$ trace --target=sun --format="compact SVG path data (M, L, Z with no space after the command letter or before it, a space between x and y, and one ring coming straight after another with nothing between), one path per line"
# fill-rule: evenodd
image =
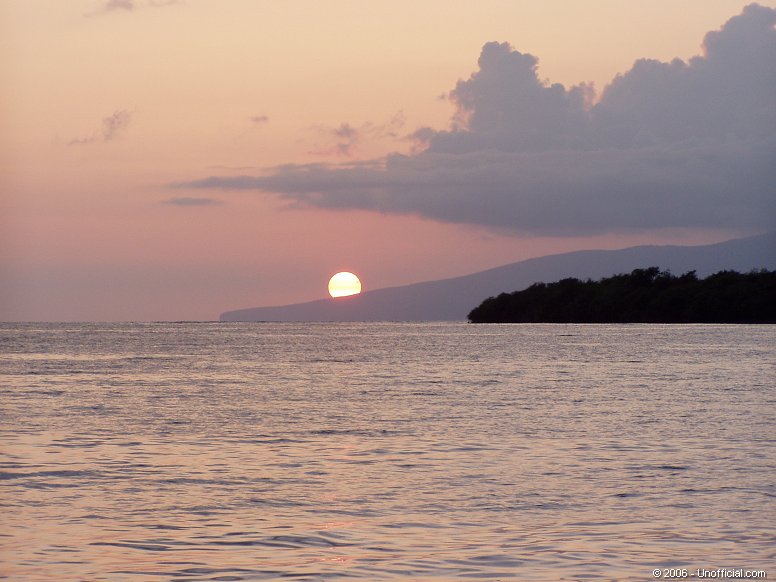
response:
M359 294L361 292L362 286L359 279L355 274L348 272L340 272L332 276L328 284L328 290L330 295L334 298Z

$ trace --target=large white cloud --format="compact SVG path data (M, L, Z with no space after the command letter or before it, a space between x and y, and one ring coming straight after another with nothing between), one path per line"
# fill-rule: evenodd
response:
M704 39L704 53L688 62L639 60L628 72L615 78L595 105L592 89L584 84L568 89L559 84L547 85L536 76L537 58L517 51L504 42L484 45L477 70L469 79L460 81L448 96L457 108L450 130L438 131L425 128L415 133L428 144L424 152L410 156L393 155L371 163L344 166L287 165L261 176L213 177L181 185L190 188L257 189L313 206L333 209L354 208L393 213L411 213L437 220L535 232L569 234L666 227L776 228L776 10L753 4Z

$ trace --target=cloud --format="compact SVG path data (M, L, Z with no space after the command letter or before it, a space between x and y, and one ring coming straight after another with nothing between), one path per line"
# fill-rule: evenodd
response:
M551 234L575 234L671 227L776 229L776 9L752 4L704 39L703 54L687 62L677 59L667 63L644 58L611 82L597 100L592 87L584 84L568 88L538 79L537 58L503 43L487 43L482 50L476 71L446 95L456 109L448 130L421 128L408 137L426 149L409 156L395 154L370 164L281 166L262 176L215 176L186 184L189 188L254 189L276 194L292 202L328 209L365 209L379 212L413 214L440 221L480 225L496 229ZM364 129L344 124L338 128L344 151L350 152Z
M484 45L478 61L479 69L466 81L459 81L447 98L457 107L451 130L437 132L429 138L429 148L436 152L461 153L494 149L509 151L534 151L552 148L576 147L587 133L589 104L592 100L592 88L583 85L566 90L561 84L545 85L537 76L538 59L532 55L518 52L507 43L490 42Z
M219 205L222 202L214 198L198 197L174 197L164 201L163 204L186 207L195 207Z
M130 11L134 10L136 5L135 0L106 0L103 6L103 10L107 11L111 11L120 10Z
M328 143L323 146L316 146L310 153L323 156L336 156L349 157L354 154L354 149L362 137L360 131L349 123L344 122L335 127L316 126L318 132Z
M89 145L95 143L98 139L95 137L88 137L86 138L77 138L71 139L68 143L68 145Z
M95 134L89 137L81 138L77 138L70 141L68 145L88 145L100 142L106 142L111 141L119 137L126 129L131 121L132 115L130 111L124 110L118 110L102 120L102 129L99 135Z
M124 110L118 110L109 116L103 119L102 137L104 141L110 141L116 138L124 131L131 121L131 112Z
M675 142L688 139L713 140L735 139L744 140L768 139L773 136L776 123L776 10L752 4L746 7L742 14L729 20L721 30L708 33L704 40L704 56L693 58L687 63L677 59L669 63L645 59L637 61L629 72L616 78L606 89L599 104L591 111L600 142L617 147L638 145L645 140L658 143Z
M162 7L169 6L181 3L183 0L103 0L98 8L93 11L86 14L86 16L93 16L106 13L115 12L131 12L138 8L153 7Z
M358 146L366 139L374 141L383 140L396 140L401 138L400 131L406 122L404 113L400 110L386 122L377 124L369 122L356 126L344 121L339 125L334 127L319 125L314 128L318 134L320 139L314 148L309 153L322 156L344 157L349 158L356 155Z

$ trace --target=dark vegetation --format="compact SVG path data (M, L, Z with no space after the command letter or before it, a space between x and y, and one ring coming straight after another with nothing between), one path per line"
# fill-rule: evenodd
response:
M636 323L776 323L776 271L759 270L748 273L722 271L700 280L693 270L678 277L655 266L594 281L569 278L553 283L536 283L522 291L501 294L487 299L469 313L468 318L472 323Z

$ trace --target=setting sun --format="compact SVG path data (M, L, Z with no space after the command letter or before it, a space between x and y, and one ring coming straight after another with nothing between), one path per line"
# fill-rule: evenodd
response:
M328 290L330 295L334 298L359 294L362 288L360 280L355 274L348 272L340 272L332 276L328 284Z

